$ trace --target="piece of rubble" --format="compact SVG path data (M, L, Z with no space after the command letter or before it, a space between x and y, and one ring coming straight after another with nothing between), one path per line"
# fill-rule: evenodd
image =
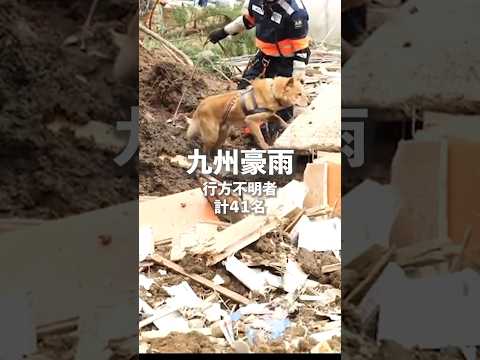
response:
M341 82L336 79L328 84L323 84L319 89L318 94L312 102L306 111L297 117L275 142L274 147L284 149L294 149L300 151L311 150L334 151L340 151L341 146L340 131L341 106Z
M325 353L332 353L333 351L328 342L324 341L322 342L320 342L313 347L310 351L310 353L314 354Z
M154 241L153 228L150 226L144 226L140 228L139 233L139 262L140 262L144 260L150 255L154 253Z
M171 195L144 201L139 204L139 226L153 226L154 240L157 243L166 239L175 239L188 228L202 221L218 221L218 219L209 203L205 198L200 188Z
M221 285L225 283L225 281L220 275L216 274L214 278L211 280L217 285Z
M311 338L317 342L325 342L331 339L336 336L339 337L341 336L341 326L340 321L336 322L335 321L336 328L333 328L318 332L310 335L310 339Z
M297 230L299 235L298 242L298 247L306 249L310 251L318 251L341 250L341 221L338 217L333 219L314 221L304 221L298 226Z
M329 153L329 155L322 155L312 163L307 164L304 174L304 181L309 190L304 201L304 207L307 209L317 207L328 207L334 209L334 216L341 216L341 153L337 153Z
M225 262L226 270L233 274L236 278L242 282L247 288L260 294L264 294L266 290L267 283L265 278L262 273L257 272L250 268L232 255Z
M413 279L407 278L403 270L394 264L390 264L385 270L375 285L378 289L376 299L380 307L378 326L378 339L391 339L407 347L418 346L425 349L437 349L449 346L477 346L480 342L480 333L470 331L480 323L480 314L477 309L480 301L480 279L478 273L469 269L460 272L435 275L427 278ZM432 332L432 319L442 319L443 326L438 326ZM411 294L411 296L403 296L400 302L396 295L400 291L404 294ZM409 331L399 331L408 327Z
M165 317L172 313L176 312L179 308L172 304L168 304L154 310L151 316L139 322L139 329L141 329L146 326L150 324L155 322L155 321ZM160 325L156 327L161 327L161 325Z
M282 227L284 219L297 209L303 207L303 202L307 189L303 183L295 180L293 180L282 188L278 190L276 198L268 198L266 201L267 214L263 216L251 215L230 226L224 230L214 235L211 241L212 245L203 249L203 253L208 255L207 265L211 266L234 254L256 241L262 236L274 230Z
M207 320L207 321L212 322L219 321L222 317L223 314L224 316L225 311L221 309L221 307L219 303L215 303L211 305L211 306L204 310L204 314Z
M217 225L208 223L197 223L192 226L173 240L170 255L170 260L174 261L178 261L182 259L187 253L189 249L201 247L218 232Z
M292 293L298 290L304 286L307 280L308 275L304 273L298 263L292 260L288 260L287 264L286 271L283 277L283 287L288 293Z
M167 287L169 286L163 286L163 289L172 297L166 300L168 304L173 304L177 307L197 308L201 307L203 303L201 299L198 297L190 286L186 281L184 281L178 285Z
M338 289L330 289L323 292L319 295L300 295L299 299L302 301L310 301L315 302L321 305L322 306L327 305L331 303L336 300L337 297L341 296L341 291Z
M222 286L218 285L207 279L199 275L195 274L191 274L184 270L181 266L170 261L169 260L157 255L153 255L152 260L168 268L189 278L220 293L221 294L237 302L245 305L250 303L250 300L241 295Z
M238 340L233 343L232 347L236 353L250 353L250 349L249 345L245 342L241 340Z
M140 274L139 277L139 287L142 287L146 290L150 290L151 286L154 284L154 280L151 279L142 274Z
M224 338L224 334L222 330L222 328L220 324L220 321L218 321L213 324L210 327L212 335L213 336L217 338Z
M343 240L350 245L342 250L342 257L345 263L349 263L355 258L363 253L372 246L377 244L383 246L388 247L392 226L399 212L400 204L400 200L398 192L390 185L381 185L371 180L367 180L356 187L343 197L343 206L342 218L347 218L349 226L344 228L341 235ZM368 211L365 210L368 203Z

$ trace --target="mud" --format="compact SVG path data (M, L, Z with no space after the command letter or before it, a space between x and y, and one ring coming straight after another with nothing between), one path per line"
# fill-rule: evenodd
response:
M194 332L186 334L173 332L167 336L151 342L151 351L158 353L176 353L180 352L185 353L216 353L216 346L211 342L207 336Z
M42 354L45 360L52 359L67 360L74 359L75 353L78 343L78 337L71 335L50 335L52 336L45 337L39 340L37 346L37 352Z
M285 353L287 352L286 345L283 341L271 341L273 342L260 344L258 346L254 347L253 352L258 353Z
M0 95L0 165L2 169L0 204L0 217L58 218L127 201L137 197L136 165L119 167L112 161L117 154L99 149L93 142L76 139L71 132L51 133L46 126L49 122L59 119L79 124L94 120L114 125L118 121L128 121L130 117L130 107L136 103L137 89L115 84L111 74L113 63L118 52L111 39L110 30L124 32L132 9L131 2L118 3L106 2L99 9L86 43L88 51L82 51L78 45L63 46L64 39L78 32L90 5L82 1L65 2L50 0L33 5L7 0L0 4Z
M297 256L297 260L301 267L304 272L310 275L318 280L323 284L330 284L337 288L341 288L341 272L339 271L334 272L327 274L322 274L321 267L327 265L335 264L339 262L333 253L329 252L311 252L304 249L299 249Z
M193 149L201 147L199 143L186 138L187 123L183 120L171 121L182 96L182 91L186 91L179 109L179 114L188 114L192 112L203 98L228 89L229 83L215 79L212 75L204 73L198 69L190 82L193 68L183 66L169 62L163 53L159 50L148 51L140 47L140 127L139 131L140 147L140 160L139 171L140 179L139 190L141 195L162 196L192 189L200 186L200 182L193 176L189 176L185 170L173 164L162 156L188 155L193 153Z

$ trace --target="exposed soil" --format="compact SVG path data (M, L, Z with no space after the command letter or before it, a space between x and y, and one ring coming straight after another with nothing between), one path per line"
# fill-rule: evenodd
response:
M0 5L0 96L0 166L2 170L0 202L0 217L58 218L127 201L137 197L136 163L120 168L112 161L117 154L99 149L93 142L76 139L71 132L51 133L46 126L49 122L60 119L73 123L82 124L95 120L114 125L118 121L130 121L130 107L137 103L137 89L114 83L111 73L117 50L112 41L110 30L125 32L129 16L135 9L135 2L102 2L92 25L91 33L86 42L87 51L81 51L79 44L62 46L65 39L78 32L86 16L90 3L82 1L63 1L49 0L33 5L29 2L5 0Z
M230 84L224 81L218 80L211 75L197 69L193 78L189 81L194 69L169 62L160 50L148 51L144 48L140 48L140 139L140 185L139 189L141 195L162 196L187 190L200 186L200 182L193 176L188 176L186 171L161 156L173 156L180 155L187 156L193 153L193 148L199 148L200 144L186 138L187 123L183 120L171 121L182 96L182 91L186 91L178 113L191 113L204 97L229 89Z
M323 284L330 284L337 288L341 288L341 272L339 271L334 272L326 274L322 274L321 267L327 265L335 264L339 262L333 253L329 252L312 252L301 248L298 252L297 256L297 260L301 267L304 272L310 275L318 280Z
M207 336L194 332L186 334L173 332L167 336L151 342L151 351L158 353L176 353L180 352L185 353L216 353L216 346L211 342Z

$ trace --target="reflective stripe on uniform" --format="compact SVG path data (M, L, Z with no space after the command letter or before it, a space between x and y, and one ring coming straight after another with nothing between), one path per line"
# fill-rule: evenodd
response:
M280 41L277 44L265 42L257 38L256 41L256 47L266 55L271 56L284 56L288 57L292 56L297 52L304 49L308 48L309 46L310 39L308 37L301 39L288 39Z
M294 13L294 9L292 8L290 4L289 4L284 0L279 0L278 3L288 15L292 15Z
M305 9L305 7L302 0L295 0L296 3L299 9Z

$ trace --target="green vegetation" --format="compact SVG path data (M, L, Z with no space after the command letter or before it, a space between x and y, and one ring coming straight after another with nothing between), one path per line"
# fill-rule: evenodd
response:
M255 43L255 39L253 31L247 31L232 38L226 38L221 42L221 46L208 43L204 46L208 35L212 30L217 29L230 22L241 15L242 11L241 7L232 8L226 7L213 7L201 8L190 6L176 7L169 14L165 13L157 17L160 21L156 21L157 28L153 30L159 33L188 55L195 63L207 70L218 74L222 73L229 77L232 75L232 70L229 66L222 64L221 60L230 57L252 54L256 52ZM144 44L149 48L158 46L154 40L148 39Z

